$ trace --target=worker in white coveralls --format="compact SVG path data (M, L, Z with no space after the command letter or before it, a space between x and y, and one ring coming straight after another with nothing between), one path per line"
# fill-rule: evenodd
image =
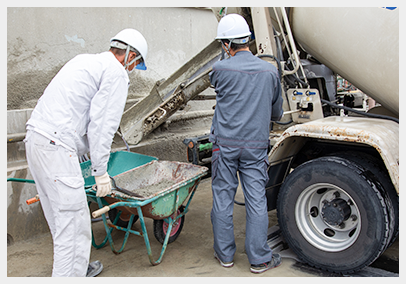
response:
M92 174L95 178L98 197L103 197L110 193L111 187L107 166L113 138L118 128L127 98L129 82L129 74L135 69L146 69L144 61L147 55L147 42L139 31L132 29L124 29L110 40L110 50L99 54L83 54L75 57L64 65L45 90L26 125L27 133L25 141L28 165L35 181L41 204L52 235L54 248L54 258L52 276L96 276L104 268L98 260L89 264L91 244L91 220L84 187L84 182L78 158L85 153L90 153L92 168Z
M268 164L267 152L269 143L270 122L279 120L283 114L280 79L276 68L271 64L260 59L252 54L249 49L249 39L251 34L247 23L243 17L237 14L230 14L223 17L218 24L217 35L216 39L221 40L223 48L230 57L215 63L209 79L215 88L216 95L216 106L209 140L213 143L212 154L212 183L213 205L211 213L211 217L214 239L214 255L223 267L232 267L236 248L233 229L233 202L239 182L237 175L238 171L245 199L246 215L246 229L245 250L251 265L250 271L254 273L261 273L282 264L280 256L272 251L267 244L268 215L265 188L268 178L267 170Z

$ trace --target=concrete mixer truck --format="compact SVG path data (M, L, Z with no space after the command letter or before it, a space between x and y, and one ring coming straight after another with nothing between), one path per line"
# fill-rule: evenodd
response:
M399 8L258 8L213 8L218 20L226 13L238 13L245 17L255 37L254 52L265 60L269 60L278 67L282 80L285 115L281 122L273 122L273 130L270 134L272 148L269 154L269 181L266 187L269 210L277 209L278 222L285 241L301 260L317 268L340 273L351 273L369 265L381 255L398 237L399 225L399 42ZM343 97L352 97L350 92L344 95L337 94L337 74L348 80L364 94L374 99L379 107L371 108L368 112L355 110Z
M301 260L320 269L341 273L350 273L361 269L376 260L398 237L399 225L399 8L263 8L219 7L211 8L219 21L225 14L240 13L247 21L252 32L251 51L259 57L272 63L278 68L282 85L284 116L280 122L273 122L270 137L272 147L269 153L269 181L266 187L269 211L277 209L278 222L285 241ZM136 144L160 125L179 108L210 86L209 73L214 62L224 59L220 42L214 41L172 75L155 86L147 97L127 110L123 115L120 127L125 138L129 143ZM206 135L183 140L188 147L188 160L196 164L207 164L211 156L211 146ZM337 93L337 74L351 82L360 92ZM375 100L377 107L366 109L363 103L365 96ZM354 109L359 105L363 106L361 110Z

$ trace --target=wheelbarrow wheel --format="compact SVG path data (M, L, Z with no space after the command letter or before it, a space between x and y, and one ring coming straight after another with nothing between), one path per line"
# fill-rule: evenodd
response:
M123 212L122 212L116 224L115 225L125 228L129 227L128 226L129 220L131 216L131 214ZM117 208L113 208L108 211L109 218L112 223L114 222L119 211L118 212ZM132 225L137 221L139 217L135 215L132 224Z
M169 224L163 220L154 220L153 223L154 231L154 235L157 240L162 244L163 244L167 233L167 231ZM173 224L172 229L168 242L168 244L174 242L177 238L181 232L185 220L185 216L182 216L178 221ZM184 207L185 206L181 206L178 210L177 214L183 213Z

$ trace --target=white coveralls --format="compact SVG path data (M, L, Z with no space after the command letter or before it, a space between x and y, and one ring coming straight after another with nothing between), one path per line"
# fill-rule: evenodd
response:
M91 221L84 188L84 181L79 164L78 157L90 151L93 176L100 176L106 172L113 137L118 128L124 108L128 91L129 78L124 68L111 52L105 52L98 54L88 54L78 55L67 63L53 79L44 92L27 123L26 150L28 164L35 181L41 204L53 238L54 246L54 260L52 276L86 276L89 262L91 243Z

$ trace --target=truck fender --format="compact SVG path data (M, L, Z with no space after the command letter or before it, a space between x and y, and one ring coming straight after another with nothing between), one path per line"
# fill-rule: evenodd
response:
M276 142L269 154L269 159L270 167L268 171L270 178L266 188L268 190L281 184L289 172L290 168L289 166L293 158L300 150L308 139L312 139L334 141L335 143L350 144L363 144L374 148L379 154L387 170L396 191L399 195L399 125L395 122L387 120L370 118L350 117L341 117L335 116L325 118L302 124L295 125L287 129Z

